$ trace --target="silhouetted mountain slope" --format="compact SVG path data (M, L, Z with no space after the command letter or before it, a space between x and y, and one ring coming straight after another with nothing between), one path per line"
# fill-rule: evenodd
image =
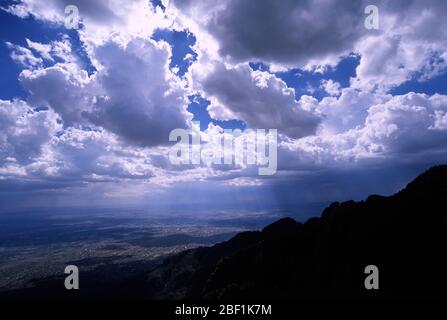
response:
M193 249L167 259L163 264L134 282L141 290L128 290L149 298L274 298L278 299L303 298L378 298L445 297L447 288L446 266L447 220L446 204L447 198L447 166L437 166L420 175L403 190L393 196L385 197L372 195L366 201L356 202L333 203L323 211L321 218L312 218L302 224L288 218L280 220L266 227L260 232L244 232L227 241L208 248ZM377 265L380 272L380 290L366 290L364 286L366 265Z
M112 272L102 269L82 273L82 290L68 291L62 287L63 278L39 280L35 287L0 294L0 298L27 298L94 299L109 298L128 299L137 298L160 299L244 299L271 298L276 299L349 298L364 299L387 298L438 298L447 296L447 264L445 260L447 239L447 166L436 166L420 175L403 190L390 197L371 195L366 201L334 203L324 210L320 218L312 218L301 224L290 218L282 219L266 227L261 231L245 232L238 234L228 241L211 246L188 250L170 257L153 269L130 279L126 270L134 269L139 266L129 265L116 277L106 282ZM367 265L376 265L380 270L379 290L366 290L364 286L365 275L364 270Z

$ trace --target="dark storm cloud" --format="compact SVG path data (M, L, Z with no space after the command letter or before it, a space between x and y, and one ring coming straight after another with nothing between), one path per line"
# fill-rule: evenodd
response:
M297 0L274 1L266 0L227 1L223 4L219 1L189 1L175 0L175 5L184 13L191 16L202 24L206 30L219 41L221 56L229 56L236 61L262 60L262 61L283 63L289 65L304 65L311 59L322 59L342 54L348 52L364 32L363 22L365 17L364 13L365 1Z
M285 134L290 137L297 138L314 134L320 121L319 117L312 113L301 108L295 100L295 93L293 89L288 88L284 82L268 73L258 72L252 72L249 66L239 66L228 70L223 64L216 64L215 69L204 78L200 80L201 86L206 96L212 98L216 102L210 105L209 110L214 117L221 118L220 113L231 113L235 118L244 120L250 128L278 129L279 133ZM226 109L222 112L221 108Z
M124 48L114 42L109 42L97 48L96 56L103 68L100 72L89 78L85 72L57 65L44 69L25 73L21 75L21 81L25 88L31 91L30 100L35 103L46 103L61 116L65 126L92 125L100 126L116 134L129 143L140 146L154 146L168 143L169 132L176 128L187 128L186 98L183 89L176 79L170 77L167 67L170 53L167 48L157 47L152 42L135 39Z

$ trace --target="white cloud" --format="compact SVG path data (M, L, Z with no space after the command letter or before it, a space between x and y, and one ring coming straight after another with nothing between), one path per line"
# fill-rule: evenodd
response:
M331 96L336 96L340 95L341 91L341 87L339 83L330 79L328 80L322 80L321 83L322 88Z
M444 18L447 13L447 3L435 0L423 1L378 1L380 23L379 30L369 30L364 27L364 8L371 3L367 1L304 0L300 1L291 0L283 1L238 1L234 0L222 1L192 1L174 0L170 6L180 25L190 28L198 36L198 47L215 58L235 64L250 61L259 61L270 64L274 71L295 67L316 71L324 70L327 65L335 66L341 57L354 53L359 54L361 60L357 70L357 76L352 82L355 87L364 90L376 90L385 91L412 78L415 72L421 71L420 79L424 79L438 74L446 68L447 54L447 22Z
M180 182L212 180L233 186L259 186L268 180L258 177L254 166L218 166L207 164L195 166L173 166L167 159L168 134L173 128L189 128L191 116L186 110L186 95L198 92L211 101L208 111L215 120L240 119L251 128L278 129L282 134L278 158L280 176L321 168L346 167L359 164L366 167L371 161L386 162L441 160L447 158L447 97L442 95L408 94L394 97L386 93L389 88L399 85L417 74L423 80L442 72L445 68L447 41L446 4L440 2L396 1L391 3L379 2L380 28L377 32L363 28L365 2L340 1L173 1L166 14L152 8L149 1L76 1L69 2L79 6L83 27L78 33L97 72L89 75L72 49L68 37L45 44L26 38L27 48L7 42L13 59L24 67L19 79L30 95L27 101L0 101L0 176L77 183L124 181L135 181L136 189L144 189L144 184L166 185ZM295 101L295 91L271 73L252 70L246 61L269 62L271 71L285 70L294 66L320 71L352 52L360 55L360 63L348 89L333 80L324 80L320 84L329 95L320 101L308 94ZM168 69L172 49L163 42L156 43L149 38L156 27L181 28L188 26L198 40L194 49L199 55L187 75L187 84ZM65 0L42 1L24 0L8 9L22 18L29 15L46 22L63 23ZM205 148L214 148L208 142L222 134L221 128L211 125L202 134ZM47 111L35 112L31 106L44 104L51 108Z
M17 45L15 45L9 42L6 42L6 46L11 50L11 58L17 63L26 68L37 68L42 66L43 62L43 61L40 57L36 57L32 52L32 51L27 48Z
M124 49L112 42L107 43L96 50L96 57L102 64L104 68L96 76L96 80L103 92L102 96L98 96L93 108L86 116L90 121L115 133L131 142L145 146L150 146L168 143L169 132L176 128L187 128L191 116L186 110L186 92L183 88L183 83L169 71L168 64L171 53L168 46L141 39L134 39Z
M211 101L208 111L213 118L220 120L240 119L244 121L250 129L278 129L279 133L295 138L314 134L319 123L320 119L313 113L300 107L295 98L294 90L288 87L284 82L273 75L266 72L254 71L247 65L241 64L234 67L228 67L219 62L203 65L200 60L192 66L191 72L192 83L195 89L201 91L204 96Z
M324 119L320 127L322 132L331 133L340 133L357 127L363 124L370 106L381 102L387 99L387 95L374 94L350 88L343 88L338 97L325 97L319 102L314 98L307 96L302 96L299 103L303 108L311 109L315 108L316 112Z
M123 144L117 136L104 130L84 130L71 127L63 129L57 121L58 117L52 110L40 111L34 111L26 102L18 100L12 102L0 100L0 173L3 179L7 178L24 179L28 181L45 181L44 187L56 186L62 182L69 182L73 184L93 182L107 182L133 180L148 181L156 175L161 176L167 176L163 171L156 168L151 161L151 156L157 153L166 154L160 150L144 148L137 148Z
M217 46L220 56L227 57L233 62L262 61L279 65L303 67L309 65L325 63L335 64L340 56L349 53L353 45L362 35L364 31L363 24L364 17L363 10L365 6L363 1L327 1L313 0L297 1L293 0L279 1L257 0L238 1L234 0L222 1L192 1L176 0L170 2L177 8L176 13L180 23L188 27L199 36L199 41L204 40L203 46L207 46L210 42L206 40L209 35L217 41Z
M437 74L446 67L447 55L447 22L444 18L447 13L447 3L443 1L396 1L390 2L382 1L379 6L381 14L381 21L380 32L363 39L356 44L354 50L360 54L361 58L360 64L357 68L357 77L351 81L353 86L365 90L374 90L385 91L390 88L411 79L415 72L422 72L421 78L426 79Z
M26 165L33 162L36 157L40 155L43 145L51 140L52 135L61 128L56 122L57 117L53 112L49 111L38 112L29 107L25 102L20 100L8 101L0 100L0 165Z
M54 61L54 60L50 53L53 50L52 45L48 44L43 44L38 42L34 42L28 39L26 39L26 40L28 47L32 49L38 53L45 59L50 61Z
M413 162L417 163L429 160L434 162L444 159L447 155L447 147L445 143L447 136L447 131L440 121L440 115L445 115L447 108L447 96L443 95L428 96L423 94L410 93L402 96L383 96L383 103L373 104L367 110L367 114L362 124L336 134L326 133L282 143L280 151L285 158L280 158L280 167L284 160L288 158L285 164L296 168L310 166L316 163L320 166L326 167L355 165L371 161L384 161L388 163ZM330 116L337 117L341 121L343 114Z
M100 44L112 37L117 41L126 42L135 36L140 37L149 37L157 27L169 27L170 22L159 8L153 8L150 1L144 0L128 0L124 1L116 0L49 0L45 1L35 0L21 0L16 4L12 4L6 8L7 11L21 17L33 16L37 19L49 22L63 25L66 17L65 8L68 4L78 7L80 21L83 27L80 31L81 38L85 41L88 46Z
M46 103L62 117L65 126L87 125L100 126L116 134L132 144L144 146L151 146L168 143L169 132L175 128L187 128L190 116L186 110L186 92L181 81L168 70L169 59L171 54L168 46L162 43L156 43L150 40L134 39L124 47L111 40L95 49L94 56L101 64L98 72L90 76L74 62L60 63L50 67L23 71L20 77L23 86L32 93L30 99L34 103Z

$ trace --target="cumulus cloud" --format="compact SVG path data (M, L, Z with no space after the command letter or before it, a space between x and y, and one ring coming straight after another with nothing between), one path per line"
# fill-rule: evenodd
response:
M211 181L237 187L256 187L274 179L258 176L255 166L206 164L174 166L167 158L169 132L176 128L190 128L192 115L187 110L187 95L198 93L210 101L208 112L216 120L240 119L250 128L278 129L281 135L278 153L278 177L283 178L323 168L367 167L372 163L391 163L445 160L447 156L447 96L441 95L407 94L393 97L388 90L412 78L426 80L445 71L447 46L446 4L439 1L379 1L380 30L368 30L363 27L365 1L302 0L260 1L171 1L165 12L145 0L117 1L52 0L48 1L23 0L10 5L6 10L21 17L31 16L45 22L64 24L66 3L79 6L81 22L80 41L96 71L89 75L66 35L57 41L43 43L27 38L24 47L8 42L12 59L24 69L19 78L28 95L26 100L0 101L0 179L5 187L10 179L33 181L32 188L42 188L118 182L132 184L140 193L145 183L163 185L192 181ZM295 67L324 73L326 65L336 66L342 55L357 54L361 59L349 87L343 87L334 78L315 83L328 94L324 97L312 96L312 91L296 100L295 91L271 72ZM173 50L163 41L155 42L149 38L156 28L189 29L198 40L193 50L198 54L183 80L168 69ZM210 124L206 130L197 133L203 138L203 147L213 150L212 140L223 136L222 128ZM248 61L269 64L268 71L253 71ZM115 187L113 195L123 191Z
M70 127L64 131L58 120L58 116L51 110L36 111L25 102L20 100L10 101L0 100L0 139L1 143L0 154L1 173L3 177L18 177L30 179L88 181L98 181L114 179L146 179L152 177L151 164L147 160L143 153L132 152L119 142L115 136L105 131L87 131Z
M28 92L28 101L2 101L0 110L1 170L1 179L19 179L21 188L29 182L36 188L56 188L69 185L73 187L94 182L108 183L131 180L156 183L175 182L176 172L170 173L156 164L167 160L167 149L159 146L168 144L169 132L175 128L188 128L191 116L186 110L187 97L183 82L170 72L168 65L172 54L168 44L136 37L126 42L110 39L100 44L92 46L88 57L97 61L97 71L90 75L83 68L83 64L72 48L69 37L64 36L62 40L42 43L27 39L27 48L10 44L11 55L14 59L20 54L26 57L15 59L24 68L19 77L21 83ZM191 171L190 178L181 177L184 181L199 176ZM36 63L28 63L31 56Z
M42 66L43 62L43 61L40 57L36 57L32 52L30 49L17 45L15 45L9 42L6 42L6 46L11 50L11 57L15 62L28 69L35 68Z
M385 91L404 82L413 78L417 72L422 73L418 76L424 80L438 74L446 67L447 55L447 23L444 17L447 13L447 2L432 0L434 1L382 1L378 4L381 12L381 31L364 38L356 44L355 50L361 57L360 63L357 69L357 76L352 82L352 86L366 90L378 90Z
M45 59L53 62L54 60L50 52L54 50L52 45L50 44L44 44L37 42L32 41L26 38L26 42L29 48L34 50L35 51Z
M208 33L218 42L218 49L221 56L230 58L232 62L257 61L263 61L288 66L303 66L324 61L334 64L340 55L349 53L357 40L364 34L363 22L364 18L363 11L366 5L363 1L331 1L309 0L298 1L294 0L278 1L258 0L238 1L234 0L224 1L190 1L176 0L172 2L178 10L180 17L184 18L184 23L193 29L199 29L198 33ZM191 24L197 24L198 28Z
M169 59L171 54L168 45L138 38L131 41L124 47L112 40L94 49L94 56L100 64L99 71L91 76L68 57L68 63L59 63L47 68L23 71L20 77L23 86L31 92L30 100L34 103L46 103L61 116L65 126L90 125L102 127L116 134L130 143L142 146L154 146L168 143L169 132L176 128L187 128L189 116L186 110L186 93L180 80L171 74L168 68Z
M146 40L138 39L129 43L125 49L121 48L116 43L108 43L96 50L96 56L105 68L95 77L104 92L103 96L98 97L92 109L87 116L92 122L120 135L129 141L145 146L151 146L161 144L167 144L170 131L176 128L187 128L189 115L186 110L186 102L185 91L177 78L171 75L168 66L170 52L166 46L161 46Z
M330 79L328 80L323 80L321 81L321 85L326 92L331 96L338 96L341 92L341 88L340 83L337 82Z
M8 165L12 168L18 165L26 165L32 163L36 157L40 155L42 148L45 143L49 142L52 136L61 127L56 123L57 115L50 111L34 111L26 102L19 100L8 101L0 100L0 164L4 165Z
M323 119L319 130L324 133L340 133L357 127L362 125L367 115L368 110L371 106L380 102L387 98L387 95L380 95L358 90L353 88L342 88L338 97L329 96L324 98L320 101L311 96L303 95L298 102L301 108L308 110L314 110L315 113L320 115Z
M276 129L281 133L294 138L314 134L319 123L320 119L309 110L303 108L295 101L295 92L282 81L270 73L252 70L248 65L239 65L235 67L227 67L222 63L214 62L211 68L203 72L203 66L197 64L191 69L193 83L211 103L208 110L213 118L221 120L238 119L243 120L249 128Z
M336 134L330 134L324 133L319 135L282 143L281 148L287 157L294 160L289 162L298 167L316 163L324 167L341 166L373 161L384 161L388 163L417 163L429 160L434 162L442 160L447 156L447 147L445 143L447 136L447 130L440 119L444 119L447 109L447 96L438 94L431 96L423 94L410 93L402 96L383 96L383 102L371 105L367 110L367 114L362 124ZM330 116L342 119L343 114Z
M135 36L144 37L150 36L156 28L168 27L170 22L166 18L160 8L154 8L150 1L142 0L119 1L115 0L50 0L46 1L32 0L22 0L3 8L7 11L20 17L25 17L32 16L37 19L47 22L61 24L63 25L67 16L65 9L67 5L73 5L77 7L79 12L79 20L81 27L79 31L82 39L89 45L96 45L101 43L112 37L126 41Z
M54 172L57 176L68 177L72 176L89 181L107 181L115 179L148 179L153 176L152 165L147 161L147 157L142 153L132 152L117 141L115 136L110 134L106 131L88 131L71 128L64 132L64 134L53 140L52 151L52 163L57 164L65 164L62 166L56 166Z
M354 86L363 90L378 90L385 91L414 77L416 72L421 72L420 78L425 79L438 74L446 68L447 28L445 16L447 12L447 3L440 1L379 1L374 3L379 9L380 24L378 30L369 30L364 27L365 15L364 8L371 3L364 1L324 1L318 0L288 1L188 1L176 0L171 2L180 24L191 28L198 35L199 47L206 51L212 52L231 63L258 61L269 63L273 69L280 70L295 67L322 71L328 65L335 66L341 57L354 52L361 57L356 76L352 81Z
M63 129L58 120L58 116L51 110L36 111L23 101L0 101L0 180L14 182L10 185L16 185L26 189L27 184L33 189L56 189L62 187L74 187L91 183L108 183L128 181L139 181L144 182L168 179L169 172L158 167L151 157L157 154L166 158L167 150L160 149L138 148L130 146L124 143L115 135L105 130L88 130L71 127Z

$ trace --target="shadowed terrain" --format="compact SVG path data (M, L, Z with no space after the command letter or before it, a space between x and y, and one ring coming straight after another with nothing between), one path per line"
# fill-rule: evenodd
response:
M83 282L90 284L82 290L68 292L61 285L62 278L40 280L34 288L6 293L2 297L19 298L23 297L82 298L210 299L244 299L267 298L279 299L346 298L366 299L387 298L444 298L447 283L445 254L447 239L447 216L445 206L447 195L447 166L436 166L422 174L395 195L388 197L373 195L360 202L334 203L324 210L320 218L312 218L301 224L290 218L283 218L259 231L241 232L229 240L210 247L200 247L178 253L151 267L143 261L136 261L123 267L120 272L125 274L129 268L136 268L141 271L129 277L109 277L107 260L100 269L83 275ZM376 265L380 273L380 290L366 290L364 286L365 268L369 265ZM72 263L89 264L98 261L84 260ZM172 241L168 236L160 245Z
M290 218L282 219L266 227L261 232L243 232L228 241L209 248L199 248L187 251L166 260L162 266L158 267L143 277L147 297L168 298L251 299L256 298L290 299L297 298L387 298L444 297L447 283L445 254L447 241L447 214L446 209L447 189L447 166L437 166L420 175L403 190L391 197L371 196L365 201L334 203L324 210L320 218L312 218L301 224ZM369 291L364 288L365 270L366 265L376 265L380 272L380 289Z

